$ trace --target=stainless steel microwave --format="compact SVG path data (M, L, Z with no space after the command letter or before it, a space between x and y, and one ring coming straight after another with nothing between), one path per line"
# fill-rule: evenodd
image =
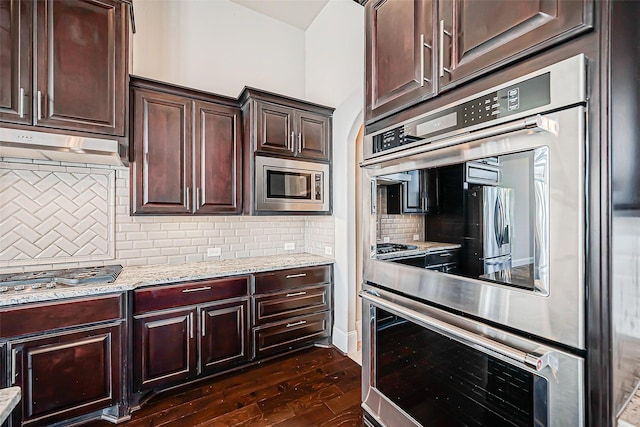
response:
M254 192L256 213L292 212L303 213L330 213L330 204L329 181L330 168L328 164L262 156L255 156L255 185Z

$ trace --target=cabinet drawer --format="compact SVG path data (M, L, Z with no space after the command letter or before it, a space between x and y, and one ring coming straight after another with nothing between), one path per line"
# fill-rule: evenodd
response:
M255 274L255 293L258 294L287 289L302 287L310 285L331 282L331 266L319 266L317 267L310 267L290 269Z
M134 291L134 314L139 314L151 311L190 305L238 297L248 296L249 292L249 280L248 276L230 278L205 280L186 282L171 285L151 287L141 289Z
M0 338L24 335L55 329L98 322L118 319L123 316L123 294L117 294L76 300L35 304L30 304L23 307L11 308L0 310Z
M253 305L254 324L259 325L271 322L279 321L290 317L306 315L330 309L330 284L286 292L281 292L274 294L255 296L253 301Z
M458 256L458 249L452 249L454 250L449 250L432 253L428 253L426 256L426 260L425 265L426 267L444 264L456 263Z
M291 318L285 321L279 323L253 329L253 334L255 357L260 357L280 353L307 345L319 340L330 336L331 320L331 311L306 316Z

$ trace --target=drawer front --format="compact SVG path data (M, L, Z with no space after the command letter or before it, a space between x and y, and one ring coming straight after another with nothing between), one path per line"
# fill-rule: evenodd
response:
M197 304L249 295L249 279L247 276L221 279L214 279L179 283L179 284L157 286L140 289L134 292L134 314L139 314L152 311Z
M55 329L123 318L124 312L123 294L118 294L79 299L26 305L22 307L10 308L0 310L0 338L10 337L42 332Z
M426 255L426 264L425 262L426 267L437 265L453 263L457 263L458 253L458 249L438 252L434 253L430 253Z
M293 288L303 287L311 285L331 282L331 266L319 266L317 267L311 267L282 270L255 274L255 293L258 294Z
M255 296L253 300L253 305L254 324L259 325L282 320L291 317L306 315L330 309L330 297L331 285L327 284L320 286L288 291L265 295Z
M291 318L286 321L262 327L254 328L252 332L253 334L255 357L257 358L284 352L305 346L330 336L331 320L331 312L329 311L306 316Z

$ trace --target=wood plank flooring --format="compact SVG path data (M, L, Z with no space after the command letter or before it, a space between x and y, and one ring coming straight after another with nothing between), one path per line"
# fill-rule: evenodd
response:
M117 426L128 427L172 426L189 427L271 426L278 427L343 427L362 426L360 366L334 349L311 348L285 357L187 387L162 393L155 397L132 415L132 419ZM113 427L113 424L103 421L84 424L89 427Z

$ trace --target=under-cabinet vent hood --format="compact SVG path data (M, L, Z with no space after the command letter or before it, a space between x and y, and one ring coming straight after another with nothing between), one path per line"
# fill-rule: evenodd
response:
M123 163L120 153L119 141L112 139L104 139L39 132L4 128L0 128L0 157L26 158L27 159L100 164L104 164L122 167Z

